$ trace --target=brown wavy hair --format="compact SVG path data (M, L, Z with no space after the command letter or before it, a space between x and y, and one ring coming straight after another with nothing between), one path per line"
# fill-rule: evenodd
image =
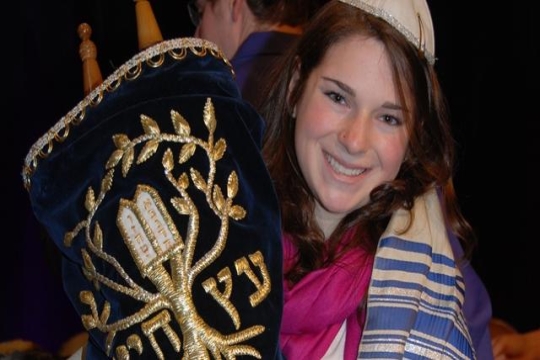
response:
M313 270L324 267L337 260L343 252L337 251L340 240L346 230L356 228L354 239L344 251L354 246L374 252L393 212L400 208L411 209L415 198L434 188L439 191L448 227L461 241L468 255L474 235L471 227L460 212L452 180L454 168L455 144L451 132L446 101L434 70L422 53L394 28L385 21L339 1L330 1L310 22L295 48L291 49L283 68L274 74L273 86L269 90L261 110L268 123L265 138L263 152L281 203L283 231L291 235L300 252L295 266L285 277L294 283ZM344 217L330 237L326 240L314 217L315 200L300 170L294 147L295 120L291 115L291 110L300 98L310 74L320 63L330 47L351 35L360 35L376 38L384 44L390 60L393 76L401 102L407 108L405 122L409 132L409 144L405 159L396 178L377 187L370 194L371 202ZM292 77L297 69L299 73L299 80L289 89Z

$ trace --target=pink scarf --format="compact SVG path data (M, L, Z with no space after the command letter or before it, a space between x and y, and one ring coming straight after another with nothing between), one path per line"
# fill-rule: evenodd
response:
M345 320L347 320L347 332L345 346L345 360L357 358L358 351L364 320L363 311L360 320L358 314L361 301L365 297L371 276L373 257L359 249L354 249L345 254L338 262L327 268L317 270L309 274L291 289L284 281L284 309L280 335L281 348L286 358L295 360L310 359L320 359L326 352ZM296 251L289 235L283 236L284 263L285 271L292 265ZM347 243L354 232L350 231L345 234L343 242Z

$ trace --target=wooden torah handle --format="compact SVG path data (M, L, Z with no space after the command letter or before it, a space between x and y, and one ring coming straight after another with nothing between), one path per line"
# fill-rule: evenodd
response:
M159 42L163 41L163 38L149 1L147 0L134 0L136 4L135 5L137 28L139 50L143 50Z
M92 90L101 84L103 80L102 75L97 60L97 49L94 43L90 38L92 30L89 24L85 23L81 23L78 27L77 31L81 41L79 48L79 54L82 61L83 79L83 89L85 95L89 94Z

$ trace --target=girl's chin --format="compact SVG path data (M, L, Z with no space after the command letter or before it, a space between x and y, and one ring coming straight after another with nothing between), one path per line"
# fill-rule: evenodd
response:
M340 215L344 216L355 210L359 209L363 205L356 203L347 205L347 202L351 200L349 199L339 200L334 199L330 202L327 202L323 204L324 209L328 212L333 214Z

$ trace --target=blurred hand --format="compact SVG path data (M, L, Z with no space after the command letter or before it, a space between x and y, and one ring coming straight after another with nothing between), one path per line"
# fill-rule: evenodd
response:
M505 333L494 336L492 340L492 346L495 360L540 360L540 329L524 333Z

